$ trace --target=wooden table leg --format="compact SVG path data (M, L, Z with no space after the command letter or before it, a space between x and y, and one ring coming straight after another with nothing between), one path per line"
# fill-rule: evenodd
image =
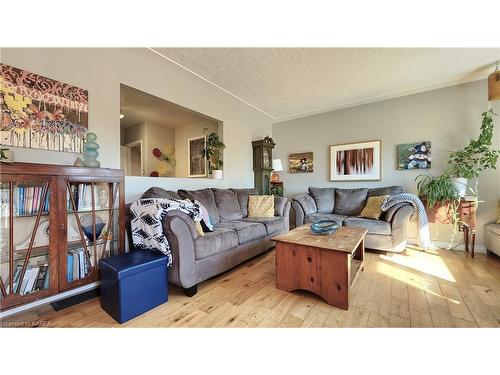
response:
M471 232L472 239L471 248L471 257L474 258L475 252L475 235L476 237L475 229L472 229Z
M463 232L464 238L465 251L468 253L469 251L469 228L467 225L463 224L462 225L461 227Z

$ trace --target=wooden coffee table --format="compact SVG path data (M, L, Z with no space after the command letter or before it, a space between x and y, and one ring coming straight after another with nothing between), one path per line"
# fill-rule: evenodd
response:
M349 306L349 288L355 281L359 272L363 270L364 248L364 240L367 230L362 228L352 228L342 227L332 234L326 235L315 235L310 230L310 225L304 225L271 239L276 242L276 278L277 288L287 291L291 291L299 289L310 291L320 296L331 305L347 310Z

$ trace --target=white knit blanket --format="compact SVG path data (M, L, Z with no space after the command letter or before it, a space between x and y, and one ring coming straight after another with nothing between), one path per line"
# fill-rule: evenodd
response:
M132 239L134 247L145 249L152 249L160 251L168 257L168 266L172 265L172 257L169 243L163 231L162 218L170 211L174 210L186 213L196 222L201 221L200 209L199 205L184 200L152 198L150 199L141 199L132 203L130 209Z
M419 235L420 246L425 249L432 247L432 243L430 239L430 234L427 216L424 205L418 196L408 193L402 193L386 197L381 207L383 211L387 211L390 208L398 204L407 203L413 205L413 212L410 218L410 220L417 223Z

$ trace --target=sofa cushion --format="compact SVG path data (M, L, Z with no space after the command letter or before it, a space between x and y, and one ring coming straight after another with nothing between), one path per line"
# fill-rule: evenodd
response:
M232 230L236 232L238 239L239 244L241 245L257 239L267 237L267 232L266 227L261 223L256 222L238 221L227 221L216 224L216 228L223 228Z
M258 195L258 189L254 188L245 188L241 189L230 189L236 193L237 198L243 217L247 217L248 215L248 196L251 195Z
M367 229L369 234L387 235L391 235L391 224L385 221L369 219L356 217L349 217L343 221L343 225L347 227L363 228Z
M320 220L334 220L337 224L342 225L344 220L349 216L344 215L332 214L318 213L314 213L312 214L306 215L305 219L305 223L314 223Z
M333 213L335 204L335 188L323 188L309 187L308 190L315 203L317 208L317 212L322 213Z
M373 188L368 190L368 197L376 196L389 195L394 195L403 193L404 191L402 186L387 186L389 187L385 187Z
M249 222L257 222L262 224L266 227L267 235L275 235L279 233L284 233L286 230L286 217L273 217L271 218L245 218L242 220Z
M360 214L365 205L367 197L368 189L364 188L360 188L356 189L335 189L335 206L334 213L336 214L352 216L356 216Z
M215 200L214 195L211 189L207 188L208 189L192 190L178 190L179 196L184 199L196 200L200 201L202 205L206 208L209 214L212 226L219 222L219 215L216 204Z
M219 221L237 220L243 217L235 192L231 190L227 189L220 189L212 188L213 193L219 215Z
M202 259L228 250L238 246L238 238L236 232L232 230L224 228L218 228L212 232L207 233L202 237L198 237L195 241L194 245L195 249L195 255L196 259Z
M163 189L164 188L156 187L152 187L147 190L147 191L143 193L142 198L143 199L157 198L170 199L182 199L176 192Z
M301 194L299 195L294 197L293 200L300 204L301 207L305 214L305 215L317 212L317 208L316 204L313 199L309 194Z

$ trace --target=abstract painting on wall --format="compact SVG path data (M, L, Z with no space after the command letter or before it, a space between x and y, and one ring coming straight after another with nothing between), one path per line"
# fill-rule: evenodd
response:
M372 141L368 142L348 144L330 146L330 181L352 181L377 180L381 180L381 141Z
M305 152L303 153L295 153L289 155L289 173L310 173L314 171L313 152Z
M83 151L83 141L88 128L88 92L83 89L0 63L0 145L32 148L79 153Z
M202 136L194 138L188 138L188 147L189 177L207 177L207 161L203 154L203 150L205 146L205 136Z
M405 144L401 144L397 146L398 170L417 169L431 169L431 141L425 141L423 142Z

